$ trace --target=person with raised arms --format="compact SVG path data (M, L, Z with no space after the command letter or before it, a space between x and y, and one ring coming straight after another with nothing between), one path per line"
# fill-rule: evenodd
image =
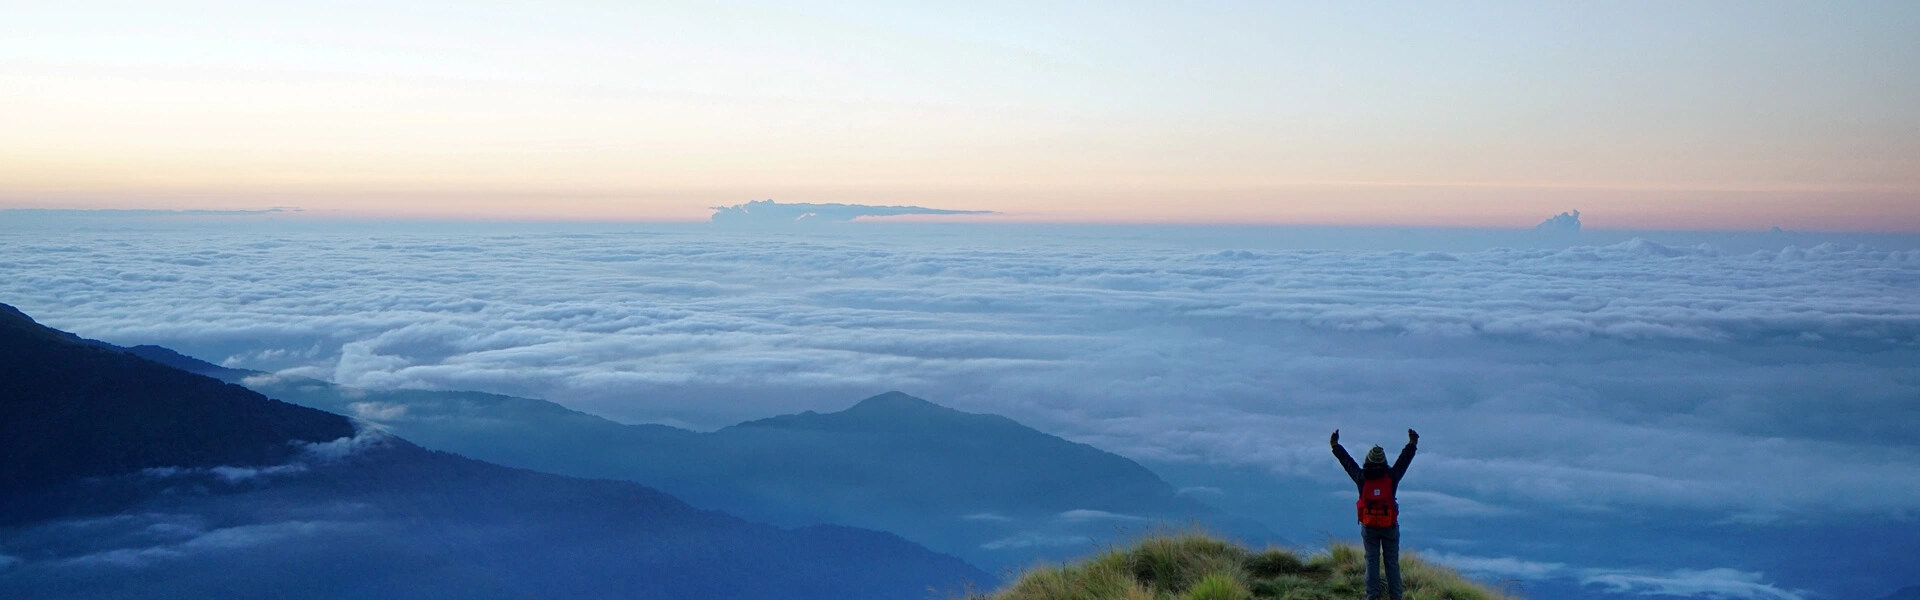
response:
M1352 457L1339 443L1339 432L1336 428L1329 441L1332 451L1361 493L1355 506L1361 527L1366 566L1366 596L1368 600L1379 600L1382 596L1382 563L1384 559L1386 597L1392 600L1402 600L1404 591L1399 569L1399 511L1396 498L1397 488L1415 454L1419 434L1412 429L1408 429L1408 442L1392 465L1388 465L1384 449L1376 444L1367 454L1364 465L1357 465Z

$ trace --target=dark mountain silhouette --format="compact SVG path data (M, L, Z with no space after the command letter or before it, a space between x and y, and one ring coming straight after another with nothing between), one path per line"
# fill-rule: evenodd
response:
M983 572L890 534L833 526L781 529L690 506L662 492L628 482L581 479L503 467L418 447L373 426L358 427L346 417L270 400L246 388L208 379L40 326L9 306L0 305L0 472L0 598L366 597L525 598L918 598L968 582L992 582Z
M961 412L895 391L869 398L844 411L777 416L703 433L658 425L625 425L538 400L474 392L357 390L305 378L256 376L247 383L265 394L291 402L367 418L423 445L512 466L575 476L624 479L656 487L696 504L776 524L830 523L888 531L991 569L1027 566L1038 559L1068 559L1157 524L1199 525L1257 544L1283 542L1252 520L1235 517L1183 496L1149 470L1124 457L1037 431L1005 417Z
M119 349L145 359L192 373L224 380L247 376L256 372L220 366L185 355L164 347L153 345L139 345ZM96 344L107 345L103 342L88 341Z
M41 488L64 480L124 473L162 466L195 467L264 465L285 462L299 451L291 442L323 442L353 435L353 425L337 415L268 399L242 387L185 372L108 349L76 342L76 338L42 327L12 307L0 303L0 458L0 498Z
M729 206L710 207L716 212L711 216L711 222L718 225L743 226L765 226L786 227L827 223L846 222L865 217L881 217L905 215L973 215L992 214L993 211L936 209L916 206L884 206L832 203L778 203L770 199Z

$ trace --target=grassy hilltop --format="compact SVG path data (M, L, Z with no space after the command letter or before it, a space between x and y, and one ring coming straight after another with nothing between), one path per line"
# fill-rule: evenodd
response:
M1115 548L1076 564L1031 569L1001 591L969 600L1343 600L1364 598L1364 557L1359 546L1340 542L1304 559L1290 550L1272 549L1257 552L1201 534L1179 534L1148 537L1129 548ZM1514 600L1509 596L1470 581L1454 571L1422 560L1403 550L1400 560L1407 600Z

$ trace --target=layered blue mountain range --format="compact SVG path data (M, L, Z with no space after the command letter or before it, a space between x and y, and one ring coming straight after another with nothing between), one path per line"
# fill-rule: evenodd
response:
M254 389L278 399L369 419L426 446L512 466L577 476L631 480L659 488L696 504L763 521L791 526L830 523L889 531L1001 574L1041 561L1070 559L1153 528L1201 527L1254 544L1285 543L1256 522L1225 513L1187 497L1147 469L1124 457L1034 430L1005 417L961 412L895 391L874 396L838 412L782 415L704 433L658 425L625 425L538 400L472 392L374 391L345 388L307 378L247 378Z
M1185 496L1148 469L1119 455L1043 433L1001 416L962 412L899 392L876 395L839 412L782 415L702 433L667 426L622 424L541 400L474 392L354 389L312 379L275 376L220 367L155 346L139 346L129 351L178 367L245 384L270 397L373 421L425 446L510 466L575 476L629 480L656 487L699 506L715 508L751 519L792 526L829 523L889 531L1001 574L1043 560L1066 560L1155 527L1200 527L1256 545L1285 542L1253 520L1232 515Z
M575 478L504 467L428 449L339 415L279 402L248 390L42 327L10 306L0 305L0 598L342 598L925 598L932 591L993 582L988 574L890 534L837 526L779 528L692 506L659 491L628 482Z

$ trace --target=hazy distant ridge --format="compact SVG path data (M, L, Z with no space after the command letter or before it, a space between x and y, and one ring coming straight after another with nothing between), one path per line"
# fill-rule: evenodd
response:
M578 479L507 468L424 449L376 429L355 429L347 418L267 399L259 394L39 326L10 306L0 305L0 471L0 598L395 597L525 598L536 597L919 599L931 589L955 589L969 582L990 585L992 576L889 534L828 525L784 530L693 507L656 490L625 482ZM210 366L180 356L171 362L190 367ZM139 353L168 357L162 349L145 348Z

